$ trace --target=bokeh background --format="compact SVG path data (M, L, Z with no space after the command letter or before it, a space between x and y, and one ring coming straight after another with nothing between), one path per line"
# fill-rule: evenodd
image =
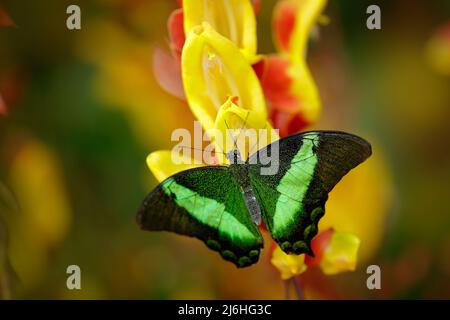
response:
M150 234L139 230L135 222L135 213L142 199L157 183L146 166L145 159L150 151L171 148L170 135L174 128L191 128L194 118L185 103L164 92L155 81L152 69L152 49L168 45L166 21L177 2L169 0L16 1L0 1L17 26L0 29L0 93L8 108L8 116L0 116L0 298L114 298L167 299L188 298L283 299L283 286L278 271L272 267L266 252L256 266L241 271L224 262L197 240L161 233ZM350 173L331 194L326 213L344 221L341 227L357 233L362 241L357 271L334 276L325 276L314 270L302 276L306 297L313 298L397 299L402 298L450 298L450 140L450 71L444 57L450 58L450 35L439 31L450 22L450 2L446 0L345 1L330 0L325 13L331 19L312 40L308 61L322 97L324 107L321 119L313 128L346 130L363 135L374 145L374 156L355 173ZM259 53L274 52L271 35L271 15L275 0L263 0L258 20ZM69 31L66 27L66 7L77 3L82 9L82 31ZM369 31L366 27L366 7L376 3L382 8L382 30ZM82 290L69 291L66 287L66 267L72 264L80 265L82 272ZM368 290L366 269L369 264L378 264L382 271L382 290Z

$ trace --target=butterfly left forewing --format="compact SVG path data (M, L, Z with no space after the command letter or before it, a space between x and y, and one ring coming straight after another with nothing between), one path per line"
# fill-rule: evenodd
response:
M292 253L299 254L304 253L313 254L310 244L311 240L318 233L318 223L325 211L325 203L331 190L346 173L370 156L371 152L370 144L358 137L344 132L322 131L317 131L294 135L283 139L278 142L279 158L272 161L278 161L279 170L271 175L261 175L261 169L264 165L260 158L271 154L276 145L272 144L261 150L249 159L249 170L251 183L260 204L265 224L274 239L286 253Z
M211 249L219 252L224 259L234 263L237 267L245 267L257 262L263 243L262 238L257 228L251 220L238 185L234 181L227 167L217 166L211 166L192 169L178 173L164 181L147 196L140 208L137 220L142 229L152 231L169 231L200 239Z

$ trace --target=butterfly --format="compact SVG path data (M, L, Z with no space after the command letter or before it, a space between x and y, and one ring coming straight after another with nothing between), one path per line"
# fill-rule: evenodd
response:
M137 215L137 222L141 229L151 231L168 231L200 239L211 249L220 253L222 258L233 263L240 268L249 266L257 262L263 245L263 239L259 229L262 219L266 228L283 251L288 254L308 254L312 256L311 241L318 232L318 224L325 212L325 205L330 191L349 171L367 159L372 153L371 146L366 140L349 133L334 131L311 131L290 136L277 141L249 156L246 161L242 160L238 148L227 154L231 164L227 166L207 166L186 170L169 177L148 194L142 203ZM278 169L270 174L263 174L263 170L267 167L267 157L276 151L276 147L280 151L274 160Z

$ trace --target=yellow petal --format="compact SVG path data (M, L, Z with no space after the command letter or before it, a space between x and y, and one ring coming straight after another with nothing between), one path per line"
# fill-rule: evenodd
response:
M312 29L315 24L319 19L327 3L327 0L284 0L278 5L284 5L288 3L296 8L295 22L289 42L287 50L292 62L296 63L303 59L305 55L309 37Z
M213 133L209 132L209 136L214 136L217 150L225 153L229 152L237 147L241 153L243 159L269 144L279 139L278 130L274 130L268 121L257 113L239 106L235 102L234 97L230 97L220 108L217 116ZM222 154L221 163L226 162Z
M59 243L64 237L70 225L71 216L68 196L66 192L60 165L56 156L47 146L37 141L30 141L19 151L15 158L10 171L11 177L11 183L21 208L28 216L27 218L28 222L35 230L39 230L40 239L52 244Z
M257 51L256 20L254 10L250 0L183 0L184 20L184 24L185 34L189 34L194 28L200 25L204 22L208 22L218 33L229 39L239 48L251 64L258 60Z
M234 43L219 34L208 23L203 23L202 26L195 27L188 35L182 54L182 77L187 99L193 113L207 131L214 128L217 115L220 108L230 96L237 97L237 104L256 113L259 118L267 118L267 114L264 96L258 79L253 69Z
M12 264L25 285L32 285L45 274L49 255L64 239L70 227L71 215L71 210L62 172L58 159L51 149L39 141L29 140L23 145L15 156L10 169L10 186L16 196L20 209L20 214L15 215L11 224L10 256Z
M360 245L360 241L358 237L353 234L345 232L337 232L336 230L333 234L329 244L324 253L320 265L323 272L328 275L331 275L347 271L354 271L356 267L358 250Z
M176 173L193 168L203 166L203 164L194 161L192 157L186 155L186 153L180 152L182 153L166 150L161 151L157 151L149 154L146 161L149 168L157 180L161 182Z
M305 60L303 58L297 62L292 64L289 69L292 79L292 83L290 89L291 94L296 97L299 105L299 110L304 116L306 120L310 123L317 121L321 111L321 102L317 86L316 85L310 72Z
M314 123L318 119L321 109L321 102L317 87L314 81L306 61L306 52L309 38L313 28L322 16L321 14L326 5L327 0L281 0L277 5L274 11L274 21L278 21L279 25L275 35L278 49L282 54L283 57L288 57L290 64L288 72L292 82L290 86L290 94L295 97L298 102L298 108L287 112L301 112L303 116L308 123ZM289 24L293 22L289 19L289 12L294 12L294 17L292 29L289 28ZM281 27L284 25L285 30Z
M306 271L307 267L305 263L305 254L297 255L289 255L285 253L277 246L275 250L274 250L272 254L271 263L278 269L283 280L287 280L291 278L299 275Z
M289 50L288 54L292 63L290 70L293 80L291 91L298 99L302 112L307 120L311 123L315 122L319 118L321 107L321 103L317 87L310 72L305 59L308 41L312 29L320 17L322 12L326 6L327 0L295 0L297 7L296 20L289 46Z

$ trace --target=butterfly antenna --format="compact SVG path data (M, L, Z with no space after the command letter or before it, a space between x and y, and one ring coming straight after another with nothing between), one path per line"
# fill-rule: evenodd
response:
M234 148L237 150L238 149L237 142L239 140L241 133L245 126L247 122L250 112L250 111L247 110L247 114L242 125L241 126L239 130L239 134L237 138L236 139L235 141L234 139Z
M201 149L192 147L180 146L178 146L177 149L188 149L200 151L204 152L206 151L205 149ZM215 151L211 151L211 153L220 153L226 155L226 153L220 151L214 150Z
M234 147L235 149L237 146L237 145L236 141L231 134L232 133L230 133L230 137L231 137L233 141ZM230 129L228 125L226 120L224 120L227 130L227 134L228 133L230 132Z
M259 143L255 143L252 147L252 148L249 149L248 156L250 156L252 154L253 150L258 144ZM267 123L266 123L263 129L263 130L266 129L267 125Z

